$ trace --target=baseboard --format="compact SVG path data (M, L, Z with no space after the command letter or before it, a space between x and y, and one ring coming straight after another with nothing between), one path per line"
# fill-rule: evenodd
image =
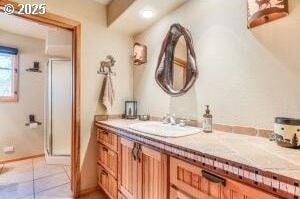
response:
M71 156L50 156L46 154L45 159L46 159L46 163L52 165L50 164L58 165L56 164L61 165L71 165Z
M19 161L24 160L36 158L40 157L44 157L46 155L44 154L39 154L35 155L29 156L17 158L5 160L0 161L0 164L4 164L6 163Z
M79 195L80 197L86 195L90 194L99 190L99 187L97 186L95 187L93 187L81 190Z

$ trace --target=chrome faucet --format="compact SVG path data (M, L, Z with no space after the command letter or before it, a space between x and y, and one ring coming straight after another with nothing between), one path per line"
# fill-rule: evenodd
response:
M175 115L175 114L167 114L163 116L161 121L162 121L163 124L166 124L177 125L181 127L184 127L188 124L185 124L189 121L191 120L189 120L180 118L176 118Z
M163 116L162 121L164 124L169 124L170 123L172 125L176 125L177 123L176 124L176 119L175 114L169 115L171 114L166 114L168 115Z

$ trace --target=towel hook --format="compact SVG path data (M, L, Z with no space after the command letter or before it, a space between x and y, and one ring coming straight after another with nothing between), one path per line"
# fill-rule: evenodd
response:
M116 74L117 73L113 72L112 68L113 68L116 62L116 61L113 56L109 55L106 58L106 60L100 62L100 67L98 71L96 72L99 74L107 75L111 75L115 76Z

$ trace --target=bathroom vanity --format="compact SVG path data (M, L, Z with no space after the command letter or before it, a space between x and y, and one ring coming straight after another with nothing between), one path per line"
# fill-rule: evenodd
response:
M274 143L265 138L215 131L211 134L200 133L182 137L164 137L143 133L129 128L129 125L140 122L135 120L110 119L103 121L95 120L95 130L97 135L98 151L98 184L111 199L222 199L237 199L242 198L253 199L298 198L300 194L299 184L300 180L300 164L296 164L300 157L299 151L294 151L281 159L281 155L286 154L288 149L280 148Z

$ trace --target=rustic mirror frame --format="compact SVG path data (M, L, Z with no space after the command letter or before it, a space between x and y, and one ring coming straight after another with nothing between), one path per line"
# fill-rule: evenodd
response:
M179 24L173 24L170 28L163 42L159 56L156 70L155 75L155 79L159 86L168 94L174 97L183 95L192 87L196 80L198 76L198 71L196 62L196 58L193 46L193 43L191 35L188 29L185 28ZM173 86L173 76L174 68L173 70L174 62L174 54L176 46L178 41L181 36L183 36L185 40L187 49L187 57L186 74L185 72L186 77L186 81L183 88L179 90L175 90Z

